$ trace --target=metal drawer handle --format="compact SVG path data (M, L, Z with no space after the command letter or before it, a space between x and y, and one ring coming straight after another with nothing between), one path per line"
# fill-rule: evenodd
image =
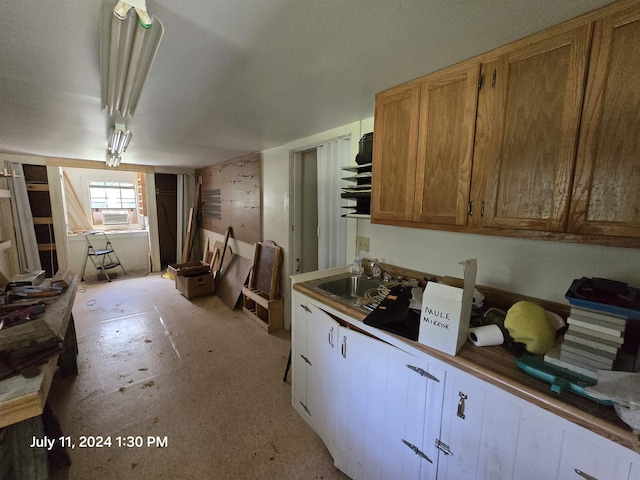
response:
M468 397L467 395L462 392L459 392L459 400L457 410L457 416L463 419L465 419L465 401Z

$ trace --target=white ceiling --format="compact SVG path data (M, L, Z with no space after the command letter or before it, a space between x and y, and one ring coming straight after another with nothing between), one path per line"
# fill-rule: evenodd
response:
M164 23L165 33L134 118L127 125L135 135L122 163L195 168L273 147L373 115L374 93L491 49L603 5L610 0L147 0L147 9ZM104 161L109 118L100 108L99 57L99 15L101 0L2 0L0 7L0 152Z

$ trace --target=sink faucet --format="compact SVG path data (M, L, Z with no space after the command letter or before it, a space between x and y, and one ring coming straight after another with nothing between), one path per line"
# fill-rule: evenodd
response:
M376 275L374 275L374 271L376 266L383 272L385 273L385 281L392 279L397 282L401 282L402 278L393 274L379 263L376 259L370 261L370 264L372 276L376 277Z

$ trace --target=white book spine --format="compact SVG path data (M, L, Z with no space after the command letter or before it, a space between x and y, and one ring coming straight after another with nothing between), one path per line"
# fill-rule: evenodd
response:
M597 380L598 376L596 369L593 367L588 366L583 368L583 367L566 362L560 359L560 347L555 347L544 356L544 360L552 364L566 369L571 371L588 377Z
M604 325L581 320L570 316L567 320L569 325L575 325L594 330L599 332L604 333L611 335L616 335L620 336L622 333L619 328L611 327Z
M576 343L581 345L612 354L617 354L619 348L615 346L612 346L601 343L596 342L574 335L572 335L570 329L564 336L564 340Z
M614 359L601 356L592 353L575 347L563 344L561 348L561 359L563 353L568 353L582 357L592 360L606 367L610 367L614 364Z
M625 325L627 320L626 317L608 313L606 312L601 312L585 308L577 307L571 307L570 315L581 315L587 317L609 322L610 323L614 323L618 325Z
M589 339L596 340L596 339L601 340L606 344L613 346L621 346L624 342L624 336L614 336L610 335L600 332L575 325L572 325L569 331L574 334L585 336L589 337Z
M569 363L573 363L577 365L585 367L589 366L596 369L607 370L612 370L612 365L605 364L573 353L562 350L560 355L560 359Z

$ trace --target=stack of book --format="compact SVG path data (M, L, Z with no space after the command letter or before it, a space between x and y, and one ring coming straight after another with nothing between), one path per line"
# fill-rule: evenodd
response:
M573 371L597 379L597 370L612 370L624 341L627 318L606 312L576 306L572 306L568 320L568 329L560 346L546 355L545 360Z

